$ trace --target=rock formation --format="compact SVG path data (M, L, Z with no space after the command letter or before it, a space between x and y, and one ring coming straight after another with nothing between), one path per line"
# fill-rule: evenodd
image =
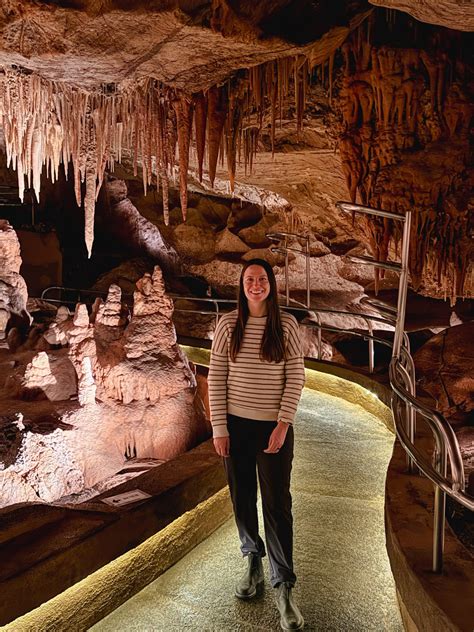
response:
M410 47L401 48L398 40L392 44L389 34L384 44L380 44L380 36L372 37L373 33L385 30L381 20L373 18L348 39L342 48L345 62L340 93L338 102L342 120L339 147L352 201L360 200L362 204L402 214L409 210L414 212L411 240L410 263L411 280L415 289L422 288L427 294L450 298L453 304L458 296L472 296L474 291L473 245L467 235L473 201L472 196L473 171L469 164L469 128L474 106L468 85L469 67L462 61L462 42L451 32L439 32L402 20L403 26L410 34ZM357 217L365 232L375 259L388 259L390 240L400 242L400 228L387 219Z
M447 328L429 340L414 356L416 371L422 376L419 381L420 386L434 398L441 413L455 423L468 423L474 409L474 376L471 371L474 361L473 343L474 337L474 323L470 322Z
M36 410L28 405L20 420L0 419L0 438L5 431L5 441L0 440L0 496L2 505L17 501L40 499L50 502L65 496L70 500L83 497L83 491L93 487L122 470L128 458L147 458L162 462L190 448L208 436L209 432L193 369L176 342L176 335L172 321L173 303L166 294L161 269L157 266L152 274L147 274L137 283L131 319L122 301L119 286L111 286L106 301L95 306L95 313L90 316L85 305L78 305L73 316L67 319L67 309L58 310L57 319L44 334L54 345L46 352L20 352L14 377L8 377L1 400L7 410L23 408L22 400L35 399ZM51 406L50 402L61 402L60 411L49 417L48 428L36 420ZM29 363L21 369L20 361L25 362L25 357L30 358ZM78 403L68 400L77 393Z
M158 263L165 272L170 274L178 272L180 264L178 254L164 240L157 226L146 219L141 215L127 196L127 184L122 180L109 178L105 185L105 191L108 199L109 207L106 218L110 221L110 234L118 238L131 254L148 257Z
M4 338L9 327L28 327L30 319L26 309L26 305L28 297L26 284L23 278L19 273L21 265L20 246L16 233L7 221L0 219L0 338Z

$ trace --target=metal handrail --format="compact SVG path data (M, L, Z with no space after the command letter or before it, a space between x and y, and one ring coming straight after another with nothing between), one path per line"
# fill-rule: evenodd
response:
M290 301L289 292L289 251L304 256L306 260L306 307L309 308L311 303L310 290L310 240L309 235L305 235L289 232L270 232L265 235L271 241L279 245L270 249L273 252L284 254L285 258L285 287L286 305L288 306ZM288 238L295 238L298 240L304 240L305 244L300 249L294 248L288 245ZM282 247L279 243L284 242Z
M404 223L400 264L383 262L366 257L351 258L376 267L395 269L399 274L398 300L396 309L377 304L377 299L369 301L391 320L395 320L395 329L389 373L392 390L392 408L397 436L407 455L409 472L413 472L416 467L428 477L435 485L434 521L433 534L433 571L438 573L442 571L446 493L469 509L474 509L474 499L464 494L464 467L458 441L453 430L443 415L417 400L414 363L410 353L409 341L405 329L406 302L408 285L408 262L412 211L409 210L403 215L342 201L335 204L338 208L347 213L359 213L387 218ZM435 441L434 464L429 464L415 445L415 434L416 412L427 420ZM452 477L448 479L448 459ZM401 413L403 403L405 407L405 418Z
M451 474L453 481L452 485L444 491L450 490L454 492L464 491L465 485L464 471L462 457L456 436L450 424L441 413L432 409L418 400L404 388L398 377L398 371L406 371L397 359L392 359L389 369L390 376L395 394L405 402L414 407L429 423L431 427L435 429L436 434L443 435L448 450L451 466ZM471 502L471 509L474 509L474 498ZM407 450L413 448L408 443ZM439 479L437 472L435 477ZM427 470L433 469L429 466ZM425 474L431 478L426 471Z

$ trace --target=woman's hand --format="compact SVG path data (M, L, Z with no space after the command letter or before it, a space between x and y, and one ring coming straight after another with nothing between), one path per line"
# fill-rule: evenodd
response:
M277 425L270 435L268 447L263 451L266 453L273 454L278 452L284 444L289 425L288 423L282 421L278 421Z
M225 458L229 456L230 452L230 440L229 436L225 437L217 437L213 439L214 447L218 455Z

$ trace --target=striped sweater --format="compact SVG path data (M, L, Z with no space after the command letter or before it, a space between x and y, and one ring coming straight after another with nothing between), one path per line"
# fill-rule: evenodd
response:
M234 363L230 357L230 343L231 335L237 319L237 310L221 316L217 326L212 347L208 378L211 419L214 437L228 437L227 418L228 413L249 419L293 422L304 383L304 365L297 321L292 315L282 312L281 316L285 342L286 358L279 363L263 361L259 358L260 346L266 323L266 317L248 317L241 348Z

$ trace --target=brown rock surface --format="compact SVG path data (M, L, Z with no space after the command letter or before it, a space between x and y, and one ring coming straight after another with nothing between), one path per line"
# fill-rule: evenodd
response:
M236 235L226 228L216 236L216 255L230 255L239 256L245 254L250 250L249 246Z
M421 376L419 380L420 386L433 396L441 413L454 422L460 421L465 423L468 415L474 410L474 321L446 329L429 340L414 356L417 374Z
M455 29L463 31L474 31L474 8L471 4L462 0L425 0L422 2L411 0L368 0L371 4L384 7L390 9L398 10L407 12L421 22L440 25L451 29Z
M472 213L472 189L473 173L468 148L469 127L474 105L465 67L457 67L456 76L447 81L444 70L448 64L446 51L459 36L459 55L469 40L449 30L422 28L423 38L416 24L401 14L394 13L392 34L386 32L383 44L365 37L367 28L383 31L385 18L377 12L356 38L350 37L343 46L344 65L340 90L335 104L340 116L339 147L351 200L371 207L384 209L402 215L413 210L409 262L412 286L428 296L450 297L452 304L459 297L471 297L474 291L473 245L468 236L469 217ZM402 224L368 216L358 216L358 229L364 231L375 259L388 259L391 244L400 242ZM441 48L432 44L435 36L445 41ZM404 31L407 47L400 47L400 35Z
M209 435L203 404L198 394L194 371L176 342L176 335L172 321L173 303L166 294L161 270L157 266L152 274L146 274L137 284L131 321L124 317L120 288L112 285L105 303L99 304L93 325L85 305L78 305L73 316L68 318L65 310L58 310L56 328L60 327L69 347L59 350L52 349L47 353L19 352L13 361L0 355L0 377L8 384L1 392L1 405L6 411L25 409L24 422L14 424L9 417L0 424L0 490L11 490L13 480L20 476L25 483L11 495L2 497L2 505L10 504L12 499L38 497L49 502L67 496L70 502L99 492L95 485L122 470L128 457L148 458L165 461L191 448ZM75 391L77 379L79 404L63 401L58 414L49 417L47 425L34 421L48 409L49 402L35 402L35 406L12 398L12 388L19 381L22 391L40 392L55 400L65 398L70 374ZM14 381L11 376L11 365L16 362ZM56 375L55 368L60 364L60 371ZM64 370L66 362L72 371Z
M265 214L259 222L249 227L241 229L238 234L241 239L249 246L254 249L261 248L266 248L272 243L266 236L267 233L272 231L272 227L279 222L280 217L276 214Z
M194 226L189 226L185 224L180 224L173 232L173 245L183 261L194 261L197 263L206 263L212 260L215 254L215 235L209 228L201 228Z
M59 401L68 400L77 393L77 379L75 369L68 357L59 353L51 354L42 351L33 357L31 361L27 366L23 377L18 395L22 398L29 399L35 399L39 397L44 396L51 401Z
M118 179L109 179L105 185L105 189L110 205L109 213L110 217L109 229L111 234L118 238L132 255L147 256L159 264L161 268L170 273L179 269L179 257L172 247L165 242L158 227L144 217L142 215L127 196L128 192L126 182Z
M193 5L180 2L156 3L152 6L143 2L110 2L99 4L80 2L74 10L67 2L57 2L54 7L41 5L31 1L11 0L8 11L1 15L0 30L4 44L0 52L0 63L24 66L48 78L63 81L66 76L70 82L89 87L102 83L119 82L133 75L143 77L152 76L165 83L195 91L211 86L224 79L233 70L299 51L303 28L305 43L320 37L334 25L338 24L329 35L312 47L313 56L326 58L347 36L349 20L359 12L367 10L366 3L358 2L346 12L341 1L329 14L316 5L296 17L296 24L281 23L289 32L272 33L271 26L265 38L259 23L273 14L275 20L284 7L263 1L256 6L239 8L238 4L217 3L199 15L193 11ZM109 32L115 33L112 49L108 43Z
M26 305L28 297L26 284L19 272L21 264L20 245L16 233L6 220L0 219L0 337L5 337L7 326L24 326L30 323L29 316L26 310Z
M0 268L2 271L7 270L19 274L22 261L20 253L20 245L16 233L7 220L0 219Z

